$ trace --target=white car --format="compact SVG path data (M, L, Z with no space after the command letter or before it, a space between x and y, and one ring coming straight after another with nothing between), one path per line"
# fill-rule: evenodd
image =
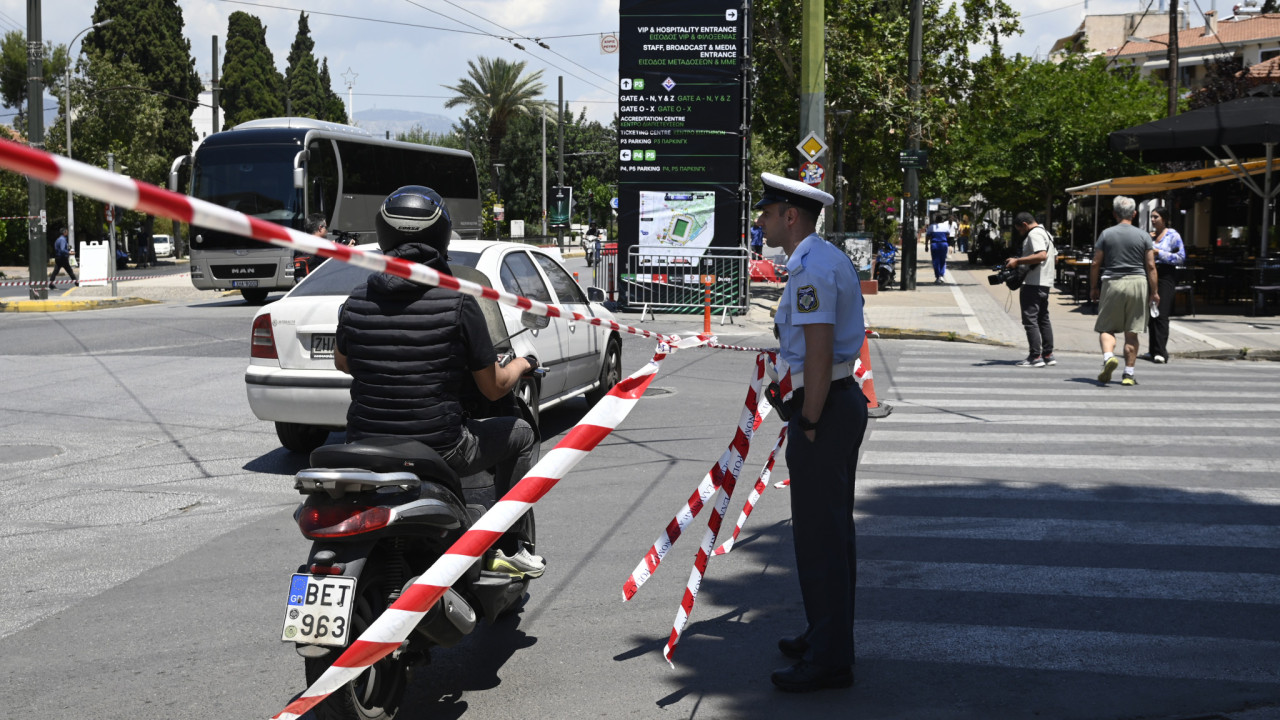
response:
M325 443L330 432L345 428L351 378L334 367L335 334L340 306L370 271L330 259L318 267L284 297L258 311L252 323L251 358L245 377L249 406L259 419L274 422L282 446L296 452L308 452ZM583 394L594 404L621 380L621 339L616 331L579 321L542 318L489 300L479 300L498 352L511 347L510 336L523 332L546 373L540 379L524 378L517 390L535 413ZM553 252L512 242L455 240L449 245L450 265L458 277L575 311L584 316L615 320L605 307L590 300ZM376 243L360 247L376 253Z
M152 236L152 245L153 251L156 257L169 257L173 255L174 249L172 236L163 234L156 234Z

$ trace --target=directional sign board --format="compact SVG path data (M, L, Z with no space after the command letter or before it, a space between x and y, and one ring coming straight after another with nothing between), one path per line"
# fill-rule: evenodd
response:
M796 147L811 163L826 152L827 146L814 132L810 132Z
M900 167L905 168L923 169L927 166L928 150L904 150L900 152Z

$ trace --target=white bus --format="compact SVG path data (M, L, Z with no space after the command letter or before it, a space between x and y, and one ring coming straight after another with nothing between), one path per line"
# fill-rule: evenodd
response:
M435 189L448 203L455 231L461 238L478 238L481 230L481 206L478 177L473 156L465 151L381 139L360 128L302 118L276 118L251 121L205 138L191 155L175 159L170 175L170 188L177 190L179 167L191 163L190 196L301 231L309 213L324 213L331 237L336 232L356 233L358 242L374 241L374 218L381 202L392 190L405 185L423 185ZM198 226L189 227L191 281L197 289L238 289L248 303L262 303L271 290L288 290L295 284L291 251L248 238Z

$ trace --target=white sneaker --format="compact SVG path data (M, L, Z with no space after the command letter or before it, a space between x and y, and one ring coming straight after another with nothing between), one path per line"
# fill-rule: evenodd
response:
M1152 357L1152 361L1157 364L1163 364L1167 363L1167 357L1160 355L1155 355Z
M1016 363L1015 366L1020 367L1045 367L1046 363L1043 358L1037 356L1029 357Z
M545 571L545 561L540 557L531 555L526 548L522 547L519 551L512 556L508 556L500 550L495 550L494 555L487 564L487 570L502 572L513 575L521 575L532 578L540 577Z

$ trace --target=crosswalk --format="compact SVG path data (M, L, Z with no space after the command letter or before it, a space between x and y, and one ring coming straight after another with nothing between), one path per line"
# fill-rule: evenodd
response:
M875 367L878 396L894 406L893 414L870 424L859 467L856 510L859 559L858 658L943 663L1018 673L1090 672L1137 693L1182 685L1212 709L1280 701L1280 364L1182 360L1163 366L1141 365L1138 387L1098 386L1096 355L1059 356L1059 366L1040 369L1017 368L992 347L911 343L886 367Z

